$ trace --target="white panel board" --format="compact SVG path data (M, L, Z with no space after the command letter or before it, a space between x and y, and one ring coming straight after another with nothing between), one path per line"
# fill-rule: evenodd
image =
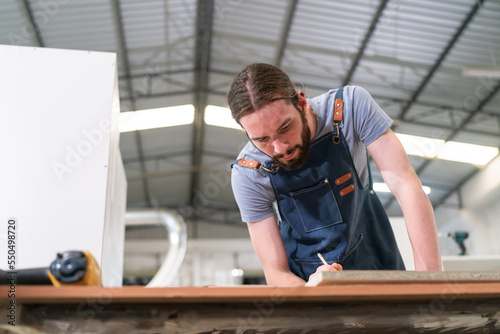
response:
M406 268L406 270L415 270L415 267L413 253L404 218L400 217L390 217L389 219L391 224L398 247L402 258Z
M115 120L119 112L116 66L116 54L110 53L9 46L0 46L0 118L0 185L0 228L1 252L6 253L5 241L8 219L14 217L17 221L16 242L17 246L16 269L47 267L55 259L56 253L68 250L89 250L101 265L105 223L113 217L109 195L110 186L122 191L126 183L122 174L117 182L112 183L110 178L122 162L116 158L118 147L119 134ZM1 269L7 269L6 257L2 256L0 262Z

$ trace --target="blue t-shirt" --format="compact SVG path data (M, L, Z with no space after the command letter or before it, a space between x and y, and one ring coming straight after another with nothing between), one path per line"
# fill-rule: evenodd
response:
M346 86L343 93L344 109L342 130L357 172L361 181L365 186L368 182L368 168L366 156L366 147L390 128L392 121L389 116L385 113L366 90L358 86ZM273 205L276 200L267 171L242 167L234 164L232 170L232 189L241 214L242 222L257 222L274 214ZM317 122L316 133L313 140L333 131L333 114L335 94L338 89L333 89L326 93L308 100L316 116ZM269 160L268 156L258 150L252 143L248 142L239 154L238 159L244 158L261 162Z

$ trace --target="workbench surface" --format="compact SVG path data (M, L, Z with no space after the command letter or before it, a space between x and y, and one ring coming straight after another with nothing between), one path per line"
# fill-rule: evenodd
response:
M416 273L397 278L398 273L374 272L376 279L364 274L356 275L352 272L348 274L325 274L316 286L294 287L244 286L226 287L184 287L150 288L131 286L120 288L108 288L84 286L57 287L47 286L16 286L17 319L15 327L37 329L36 333L264 333L329 333L338 331L344 333L451 333L464 331L468 333L500 333L500 272L486 272L474 277L445 274L431 277ZM2 310L7 301L8 285L0 286ZM0 323L0 332L9 327Z

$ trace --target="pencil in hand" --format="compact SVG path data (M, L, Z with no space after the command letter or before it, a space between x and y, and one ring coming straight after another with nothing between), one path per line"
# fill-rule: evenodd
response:
M321 253L318 252L317 254L320 259L324 265L329 265L321 254Z
M333 266L337 271L342 271L343 269L343 268L340 264L336 263L333 263L331 266ZM321 253L318 252L317 254L320 259L324 265L330 266L330 265L329 265L321 254Z

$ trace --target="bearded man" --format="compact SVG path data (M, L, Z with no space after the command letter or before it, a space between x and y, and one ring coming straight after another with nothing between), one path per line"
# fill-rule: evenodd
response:
M227 97L233 118L241 125L249 139L232 168L232 187L243 221L247 223L253 246L263 266L267 283L271 285L302 285L320 272L346 269L367 270L405 270L387 215L374 191L367 157L369 153L402 209L413 250L416 270L441 271L441 263L437 234L432 206L398 139L390 128L392 121L363 87L348 86L333 90L309 100L302 91L297 91L286 73L273 65L257 63L248 66L234 77ZM323 264L317 253L323 256L328 264Z

